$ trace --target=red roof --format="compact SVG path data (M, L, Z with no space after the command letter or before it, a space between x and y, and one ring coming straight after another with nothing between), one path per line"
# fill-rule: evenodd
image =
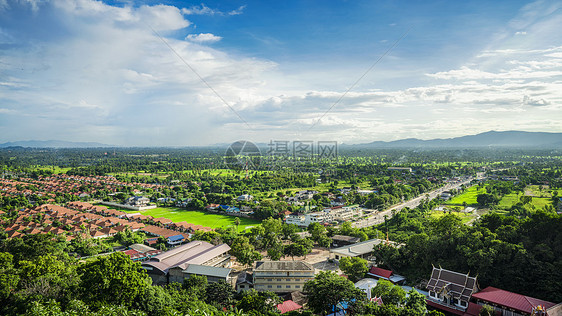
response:
M427 299L426 301L427 305L431 306L442 311L445 311L452 314L459 315L464 315L464 312L459 310L448 307L435 302L431 300Z
M480 315L480 312L482 308L482 306L471 302L469 302L468 307L464 315L467 316L476 316Z
M277 308L280 312L282 314L302 308L302 306L298 304L291 300L287 300L277 305Z
M515 293L492 287L487 287L481 291L472 295L473 298L510 308L530 314L533 308L539 305L549 308L557 304L554 303L538 299Z
M390 277L393 273L392 271L376 267L371 267L369 273L373 274L373 275L388 279L390 278Z

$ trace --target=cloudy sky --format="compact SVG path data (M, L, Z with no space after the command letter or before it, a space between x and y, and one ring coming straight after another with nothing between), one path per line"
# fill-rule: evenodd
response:
M424 139L453 137L493 130L512 130L562 132L562 3L558 1L525 1L509 0L487 1L350 1L298 0L276 1L242 0L193 2L185 1L0 0L0 142L23 140L41 140L92 141L125 146L176 146L226 143L241 139L263 142L271 140L336 140L347 144L414 137Z

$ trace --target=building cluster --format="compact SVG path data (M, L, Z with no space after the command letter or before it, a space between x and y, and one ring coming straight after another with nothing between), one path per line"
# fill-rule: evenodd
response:
M129 183L118 180L111 176L75 176L58 174L47 177L39 177L36 179L29 178L9 179L0 179L0 194L8 196L17 196L21 195L28 196L35 195L42 196L55 197L57 193L62 194L66 193L80 197L87 196L99 190L106 190L109 192L118 192L121 187L140 187L146 189L159 189L161 185L141 183Z
M137 213L128 213L100 206L95 206L86 202L73 201L68 203L66 207L49 204L18 210L17 218L9 219L0 219L0 223L8 234L9 238L21 237L22 235L51 233L64 236L68 242L80 236L84 238L103 238L112 236L127 229L134 231L142 231L157 238L161 236L168 239L169 244L176 244L186 241L193 232L199 230L210 231L211 228L184 222L174 223L170 220L165 218L155 218Z
M480 290L477 281L477 277L471 277L470 275L444 269L433 267L429 281L427 285L428 292L426 301L428 306L452 315L471 316L478 316L482 308L486 305L492 307L497 315L514 316L528 315L543 316L558 316L562 315L562 303L558 304L523 295L492 287L488 287Z
M357 205L352 205L350 206L337 206L317 211L308 211L304 210L300 212L294 212L286 216L285 221L288 224L293 224L302 227L307 227L312 223L318 223L323 225L327 225L336 222L341 223L355 220L363 215L363 210Z

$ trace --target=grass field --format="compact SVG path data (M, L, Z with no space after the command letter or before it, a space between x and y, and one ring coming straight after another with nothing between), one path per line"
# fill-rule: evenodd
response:
M498 207L501 209L507 210L520 201L521 194L513 193L506 195L502 198L498 204ZM548 196L550 197L542 197L532 196L532 205L537 209L541 209L548 205L552 205L552 201L549 193Z
M477 215L458 212L453 212L451 213L461 218L463 224L466 224L477 217L475 216ZM448 212L438 211L431 211L430 214L429 214L431 218L438 219L442 217L447 214L448 214Z
M62 168L58 166L38 166L33 169L40 170L49 170L53 172L55 174L60 174L65 173L71 169L70 167L66 167Z
M208 213L200 211L194 211L175 208L160 207L158 208L140 211L143 215L149 215L156 218L161 217L167 218L175 222L185 221L192 224L201 225L213 228L235 226L234 222L236 217L218 214ZM247 218L239 217L240 219L239 231L243 231L246 227L260 225L259 221ZM136 213L139 211L120 209L129 213Z
M462 194L458 195L447 201L443 204L450 205L462 205L464 201L465 202L469 205L477 205L477 195L481 194L486 193L486 191L485 187L481 189L478 188L480 187L475 185L465 190Z
M502 209L508 209L514 205L515 204L519 202L521 195L516 193L511 193L504 196L503 197L498 204L498 207Z

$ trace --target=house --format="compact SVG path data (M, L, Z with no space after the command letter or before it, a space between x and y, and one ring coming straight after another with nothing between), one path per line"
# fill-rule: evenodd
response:
M333 217L329 209L326 211L322 211L305 214L292 214L286 217L286 224L294 224L301 227L308 227L312 223L317 223L321 224L333 222Z
M252 196L248 194L244 194L242 195L241 195L237 197L237 201L249 201L253 199L253 196Z
M272 291L278 293L284 293L302 290L306 282L313 279L316 271L312 265L303 261L266 261L264 262L257 262L254 270L253 277L254 288L259 291Z
M231 248L225 244L221 244L216 246L204 241L193 241L157 255L142 263L142 267L153 280L153 284L160 285L169 284L173 282L183 283L184 279L188 278L192 275L203 275L207 276L209 281L222 279L229 282L230 268L230 256L228 252ZM228 270L212 269L208 269L204 267L189 267L192 265L200 265L210 267L215 267L224 268Z
M254 287L253 280L253 274L249 272L245 271L243 271L238 275L236 283L235 288L237 292L246 291L251 289Z
M387 241L380 239L373 239L365 241L337 248L330 249L330 253L329 258L332 259L339 260L343 257L358 257L366 259L372 256L374 246L383 243L387 243L395 247L401 247L403 244L396 243L391 241Z
M358 243L361 239L358 237L347 236L341 235L334 235L332 238L332 247L340 247L344 246Z
M440 268L433 267L430 279L427 286L429 291L429 295L426 301L428 306L453 314L460 315L464 315L469 305L472 295L478 291L477 281L476 277L470 277L469 274L465 274Z
M445 201L449 200L452 196L451 192L447 191L445 191L441 193L440 198L441 199Z
M492 307L503 316L533 315L533 310L541 310L546 311L546 315L551 316L555 315L547 312L557 304L523 295L515 293L492 287L487 287L481 291L472 295L472 300L479 305L488 305Z
M167 238L167 243L170 245L174 245L181 244L184 240L185 242L185 237L181 234L179 234L177 235L171 236Z
M405 282L406 278L400 275L394 274L394 272L390 270L388 270L372 266L367 273L367 275L371 276L377 279L382 279L387 280L393 283L394 284L402 284Z
M150 199L146 197L142 196L134 196L127 199L126 199L124 204L126 204L134 206L142 206L147 205L150 201Z

